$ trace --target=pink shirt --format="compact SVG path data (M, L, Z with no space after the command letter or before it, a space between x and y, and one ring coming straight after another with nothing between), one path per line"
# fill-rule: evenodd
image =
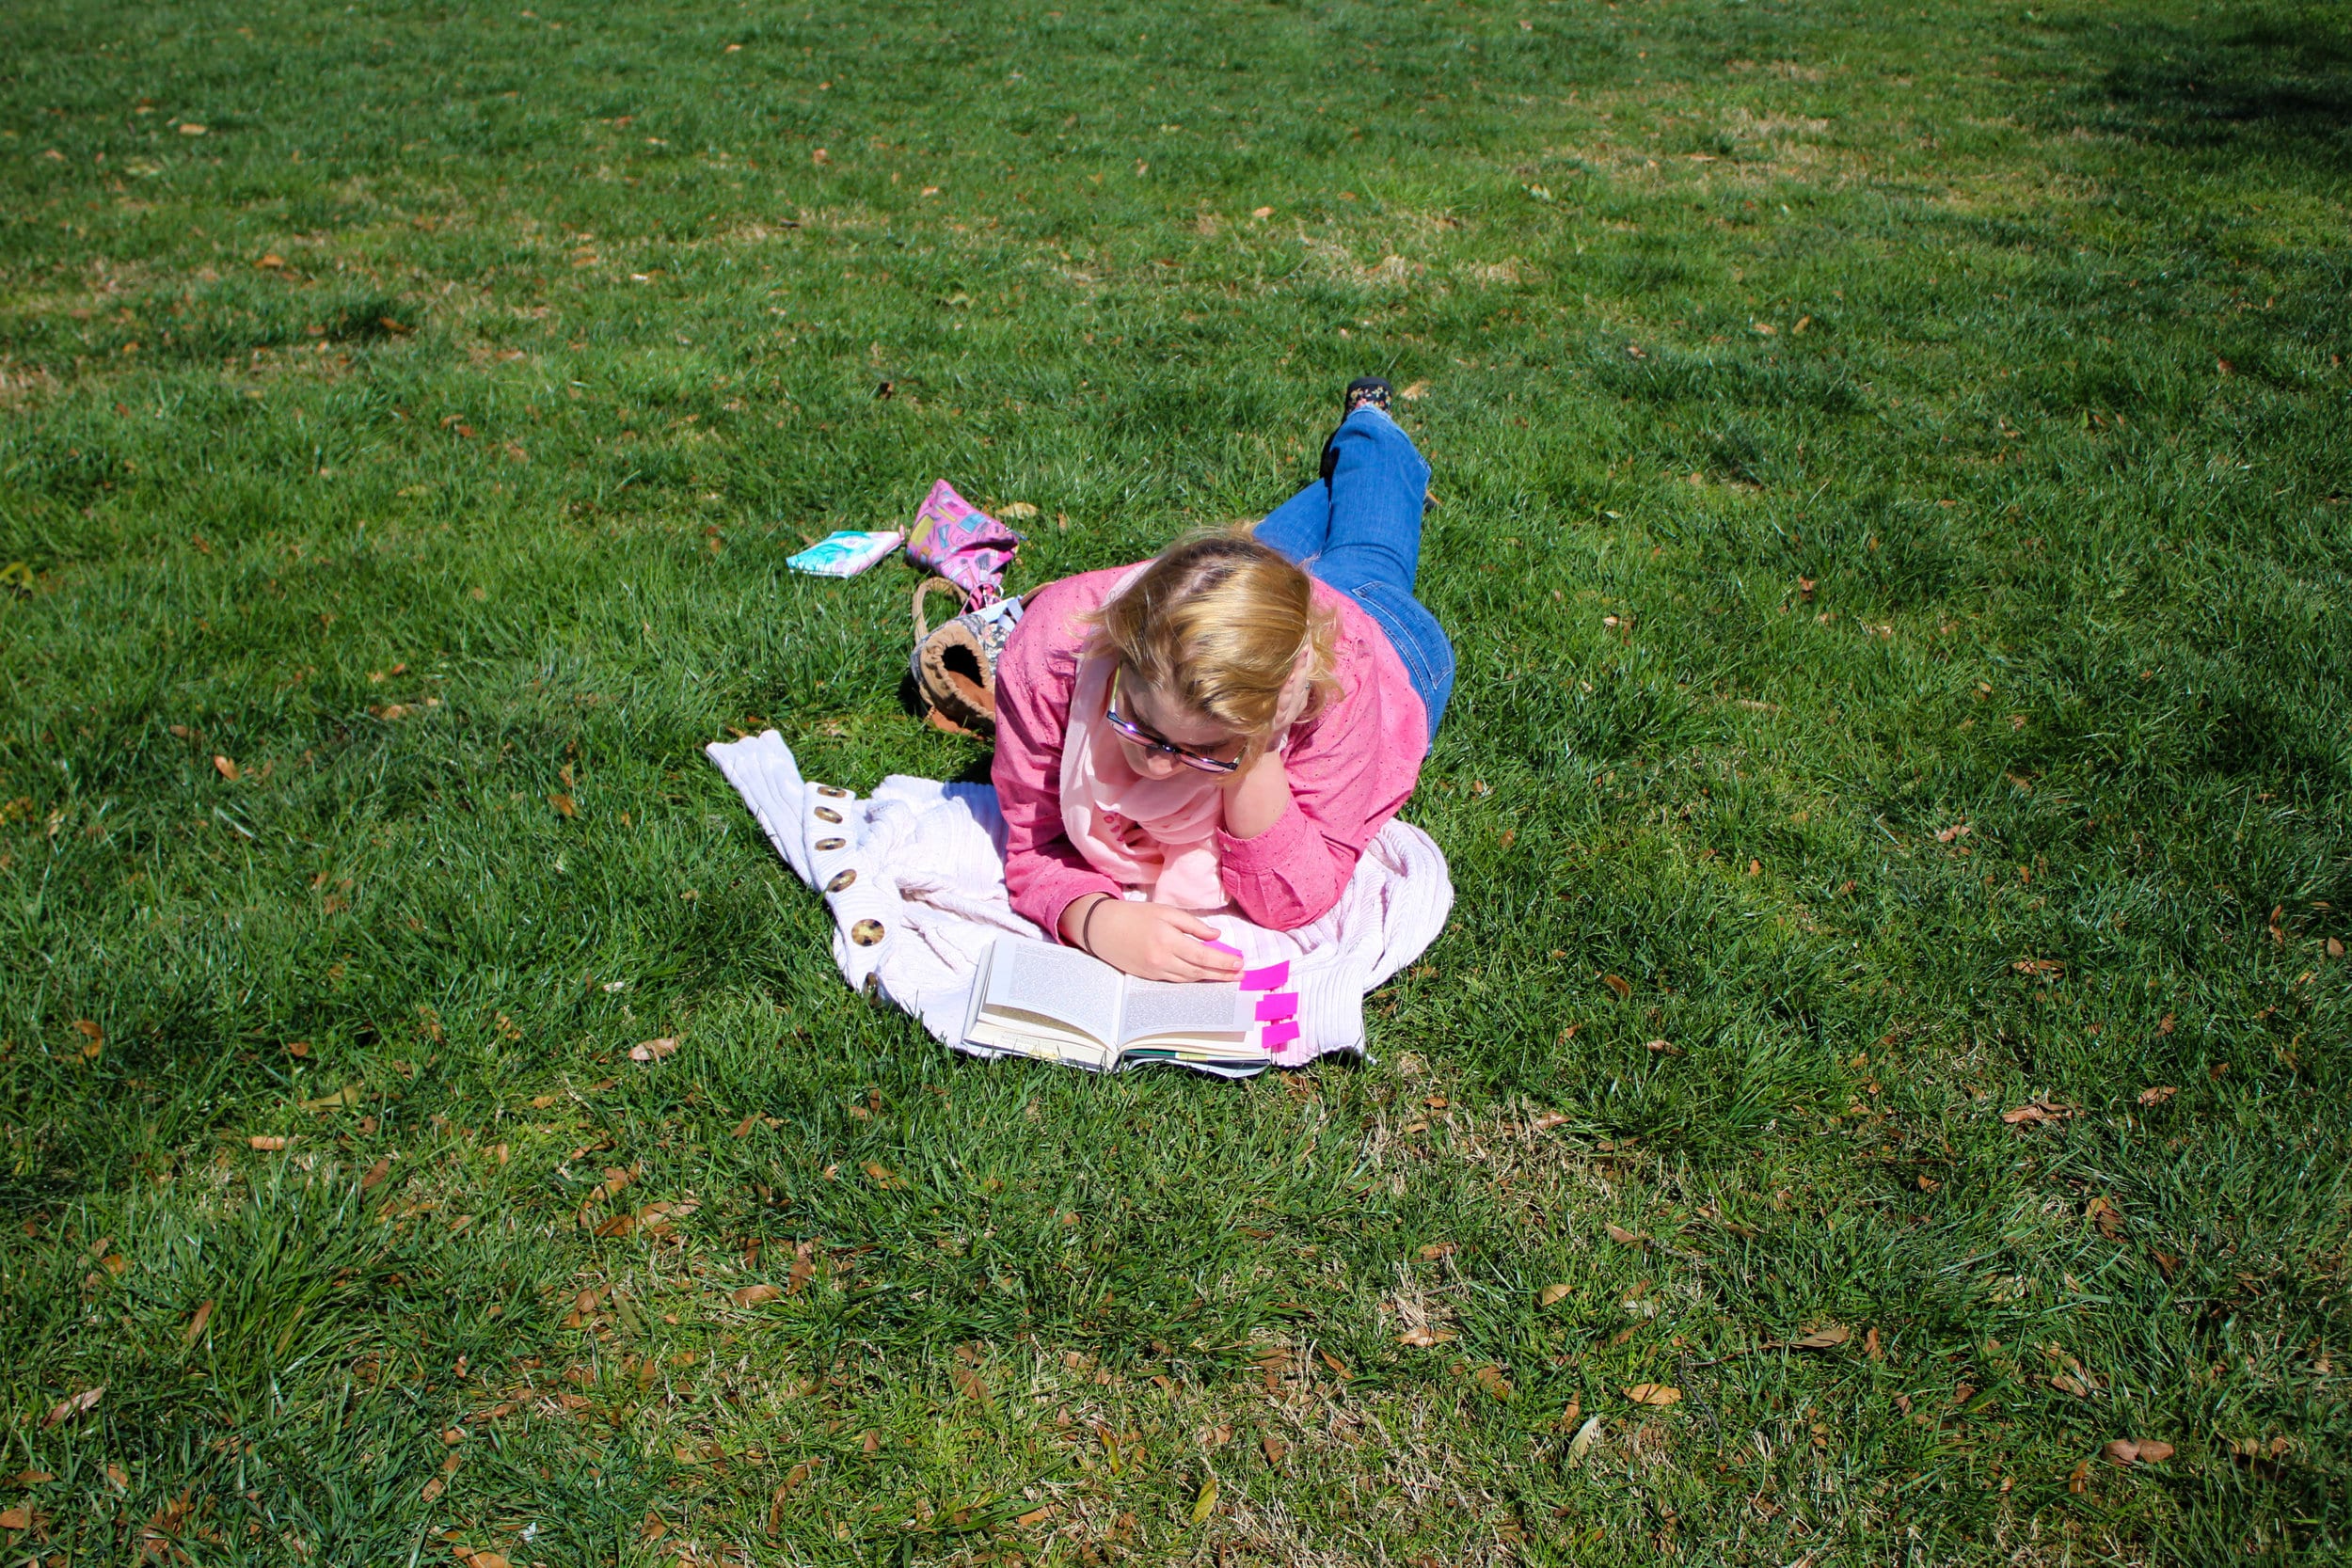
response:
M1294 803L1270 828L1248 840L1217 832L1225 893L1244 916L1263 927L1289 930L1314 921L1336 904L1365 845L1404 804L1416 784L1428 736L1425 710L1386 633L1351 599L1317 580L1312 593L1341 616L1335 673L1342 696L1293 727L1283 758ZM1091 629L1077 618L1099 607L1129 566L1062 578L1026 595L1022 620L1006 643L996 670L997 732L993 775L1008 827L1007 877L1012 908L1058 941L1061 911L1082 895L1122 892L1120 884L1097 870L1065 836L1058 795L1060 761L1079 651Z

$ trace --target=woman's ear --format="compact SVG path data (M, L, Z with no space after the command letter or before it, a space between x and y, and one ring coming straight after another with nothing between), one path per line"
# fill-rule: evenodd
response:
M1277 733L1286 729L1301 717L1312 693L1312 676L1315 658L1315 650L1311 640L1301 647L1278 700L1273 727Z

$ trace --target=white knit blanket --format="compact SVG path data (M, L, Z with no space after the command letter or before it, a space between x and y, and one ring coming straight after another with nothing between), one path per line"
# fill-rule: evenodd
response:
M891 776L868 798L804 780L778 732L706 748L796 875L822 893L834 915L833 954L851 988L907 1010L941 1041L980 1056L1000 1053L962 1042L962 1034L977 962L1000 934L1042 938L1040 929L1009 908L1004 871L1005 826L993 786ZM1209 919L1253 967L1292 958L1321 972L1338 965L1352 978L1350 1018L1302 1016L1302 1034L1272 1057L1274 1065L1295 1068L1328 1051L1363 1049L1360 998L1420 955L1444 927L1454 896L1444 858L1426 832L1392 818L1368 846L1337 906L1321 919L1293 931L1275 931L1229 914Z

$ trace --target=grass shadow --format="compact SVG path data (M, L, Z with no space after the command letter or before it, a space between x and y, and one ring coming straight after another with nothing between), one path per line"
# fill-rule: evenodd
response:
M2085 16L2067 23L2083 50L2101 63L2075 98L2075 123L2156 146L2269 154L2335 169L2352 167L2352 21L2340 7L2280 7L2256 11L2201 15L2188 21L2138 17L2111 21Z

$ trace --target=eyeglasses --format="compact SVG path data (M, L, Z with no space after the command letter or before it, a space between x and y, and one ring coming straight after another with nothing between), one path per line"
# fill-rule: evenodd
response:
M1123 664L1114 674L1106 705L1105 721L1121 736L1152 752L1171 757L1198 770L1220 774L1232 773L1242 765L1238 759L1225 760L1207 755L1169 741L1143 728L1118 711L1120 682L1123 674Z

